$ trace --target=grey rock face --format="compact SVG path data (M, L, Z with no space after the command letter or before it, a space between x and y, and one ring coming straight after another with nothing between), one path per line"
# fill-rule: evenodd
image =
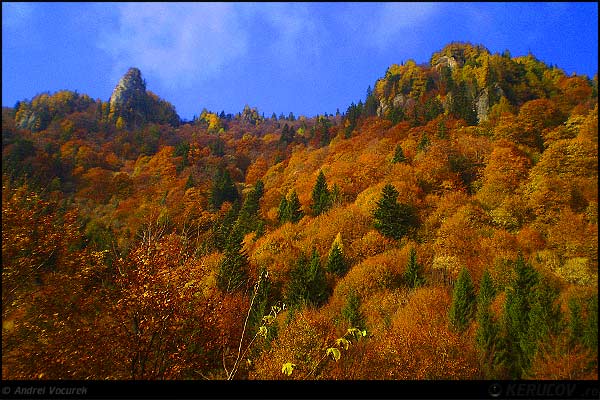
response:
M140 70L136 68L130 68L117 84L109 100L111 112L118 112L119 109L129 104L138 104L146 99L146 86L141 76Z

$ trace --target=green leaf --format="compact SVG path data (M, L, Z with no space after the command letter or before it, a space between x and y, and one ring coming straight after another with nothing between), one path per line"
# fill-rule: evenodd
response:
M259 336L266 337L268 332L267 327L263 325L263 326L260 327L258 333Z
M296 364L290 363L284 363L282 369L282 373L283 373L289 376L291 375L293 371L296 366Z
M331 355L333 359L337 362L340 358L341 357L341 353L339 349L334 347L330 348L328 348L326 352L326 355Z
M336 344L339 346L344 347L344 348L346 351L351 343L350 341L344 338L339 338L336 340Z

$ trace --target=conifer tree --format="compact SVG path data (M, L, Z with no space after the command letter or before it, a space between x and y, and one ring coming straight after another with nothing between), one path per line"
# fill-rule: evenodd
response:
M313 212L313 215L317 216L323 213L329 209L330 205L330 193L327 184L326 179L322 170L321 170L318 175L315 185L312 192L312 201L311 208Z
M425 281L422 275L422 267L417 261L416 249L414 247L410 249L408 265L404 274L404 279L407 285L411 288L415 288L424 285Z
M384 235L395 239L399 239L407 234L412 226L417 222L412 207L402 204L397 203L397 199L398 193L392 184L386 184L383 189L381 199L376 203L378 207L373 211L374 225L375 228Z
M288 210L287 211L287 217L292 223L296 223L300 221L304 215L303 211L301 209L301 205L297 194L295 190L291 191L289 200L287 203Z
M479 353L482 366L482 370L486 378L492 378L494 358L494 345L497 339L498 332L498 328L493 319L490 307L492 301L494 297L495 291L491 277L488 270L485 270L480 285L479 292L477 298L477 309L476 318L477 324L476 339L477 349Z
M259 271L259 276L258 287L256 291L256 296L254 300L249 319L249 324L256 331L262 323L262 318L269 313L269 299L271 284L267 271L265 267L261 267Z
M253 189L248 194L240 210L236 224L236 226L240 231L242 235L244 235L257 229L260 221L259 212L260 206L259 202L263 194L264 187L262 181L258 180Z
M236 224L237 219L239 214L239 202L235 201L231 208L226 212L224 216L213 225L211 229L212 244L215 248L219 250L224 251L227 245L230 235Z
M210 194L210 203L213 208L216 209L220 208L225 201L229 201L233 202L239 198L239 195L232 179L229 173L226 169L219 169L216 174Z
M541 344L545 343L549 336L558 332L561 319L561 313L556 301L559 291L544 279L540 279L530 294L530 310L528 318L528 329L527 334L523 337L522 348L526 355L527 367L537 352Z
M362 330L366 328L365 324L366 318L360 309L361 302L359 296L354 290L347 294L346 303L341 313L344 320L347 321L349 328L357 328Z
M339 276L343 276L347 272L348 266L346 261L344 257L341 237L341 233L338 233L332 244L329 254L327 264L327 270L332 273L334 273Z
M501 343L500 359L499 363L512 380L523 376L529 366L529 348L528 344L529 324L529 316L532 304L531 294L539 280L539 275L532 266L524 261L523 257L520 253L514 264L514 277L506 290L506 298L503 317L503 339Z
M449 319L452 327L458 331L463 331L467 328L475 313L475 308L476 304L475 299L475 292L473 283L467 268L463 267L459 275L454 288L453 293L452 301L449 313Z
M307 283L309 286L309 292L308 303L314 306L319 306L324 303L327 298L327 284L325 272L321 265L320 257L315 247L313 249L307 276Z
M587 304L587 320L584 328L583 335L583 341L586 346L591 349L593 353L597 354L598 350L598 296L599 295L595 294L588 299Z
M246 281L247 277L247 271L248 259L243 249L242 236L240 231L234 228L229 237L225 250L223 259L219 264L216 279L217 285L220 290L230 293L241 289Z
M308 260L305 254L301 253L290 273L290 278L287 284L285 298L286 296L286 302L290 307L300 306L304 304L307 297L309 289L307 285L306 278L308 266Z
M186 190L195 186L194 181L191 173L190 175L189 175L184 188Z
M579 302L577 298L571 297L568 302L569 314L569 344L572 346L579 342L581 342L583 337L583 331L584 327L583 324L581 304Z
M406 160L403 150L400 144L396 144L398 145L396 146L394 156L392 160L393 163L405 162Z
M422 151L426 151L430 144L430 141L426 133L424 133L418 145L417 144L417 149Z
M278 209L278 213L277 215L279 223L283 223L289 220L289 209L288 202L285 195L284 194L281 198Z
M320 257L314 247L312 253L310 260L303 254L301 254L295 266L290 273L290 278L286 292L286 302L292 307L305 305L314 306L320 306L327 298L327 284L325 272L321 266Z

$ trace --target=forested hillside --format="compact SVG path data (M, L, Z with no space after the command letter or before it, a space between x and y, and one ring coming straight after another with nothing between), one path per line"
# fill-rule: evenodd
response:
M491 54L485 47L452 42L422 66L411 60L390 66L361 99L342 112L315 116L267 115L249 105L235 115L203 109L193 121L182 121L171 104L148 90L139 69L129 69L107 102L71 91L39 94L2 111L2 378L12 379L598 379L598 78L570 75L529 55Z

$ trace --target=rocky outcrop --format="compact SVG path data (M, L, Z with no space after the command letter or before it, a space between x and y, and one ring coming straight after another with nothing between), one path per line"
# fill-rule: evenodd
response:
M477 98L475 102L475 107L477 114L477 118L479 122L485 121L488 119L489 105L489 93L486 87Z
M137 68L130 68L127 72L120 80L113 91L109 101L109 119L120 124L119 117L127 128L136 128L148 122L165 123L176 125L179 123L179 118L176 113L174 107L169 103L159 98L154 94L146 90L146 84L142 77L141 71Z
M109 101L111 111L121 108L125 105L132 102L143 102L146 98L146 85L142 78L140 69L135 68L130 68L124 76L122 77L113 91Z

